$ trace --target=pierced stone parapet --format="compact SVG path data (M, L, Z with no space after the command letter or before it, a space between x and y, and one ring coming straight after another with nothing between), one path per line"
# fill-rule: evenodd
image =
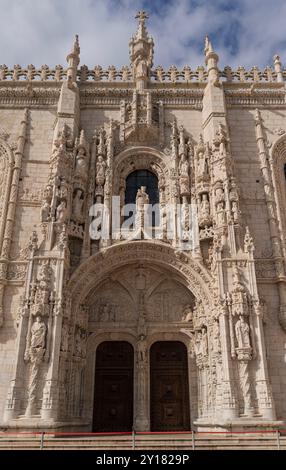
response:
M0 81L41 81L39 82L52 81L60 82L67 80L67 69L60 65L56 65L53 69L46 65L37 68L31 64L24 68L18 64L11 68L4 64L0 66ZM255 66L248 70L241 66L235 69L228 66L218 72L220 77L224 82L245 83L269 83L280 82L286 79L286 69L282 69L279 73L273 68L269 66L262 70ZM205 67L199 65L195 70L187 65L180 69L172 64L167 70L160 66L151 70L150 74L152 82L160 83L165 82L172 83L207 82L207 71ZM133 81L132 71L130 67L126 65L118 69L112 65L105 69L98 65L90 68L86 65L82 65L77 71L77 81L81 83L84 82L97 82L101 81L108 82L129 82Z

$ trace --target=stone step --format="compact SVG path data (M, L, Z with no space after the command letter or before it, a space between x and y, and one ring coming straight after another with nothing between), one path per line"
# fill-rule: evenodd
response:
M195 434L195 450L253 450L257 449L262 450L277 450L278 446L277 434L269 435L262 434L248 435L233 435ZM133 449L133 443L132 436L124 436L68 437L56 437L44 436L43 448L47 450L127 450ZM191 434L171 434L163 435L145 434L143 435L137 435L135 441L135 449L140 450L192 450L193 446L192 438ZM0 438L0 450L4 450L31 449L35 450L41 448L41 440L40 436L34 437L30 437L2 435ZM280 436L279 443L281 450L286 450L286 436Z

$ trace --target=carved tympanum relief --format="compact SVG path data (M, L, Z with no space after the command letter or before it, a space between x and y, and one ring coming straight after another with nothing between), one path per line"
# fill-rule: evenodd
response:
M144 315L147 322L190 322L190 317L192 309L194 305L194 298L190 292L181 284L175 279L170 278L164 273L151 268L142 268L130 267L117 271L113 274L112 279L108 279L95 290L90 301L90 308L89 320L92 322L106 323L111 322L120 322L137 323L139 320L140 312L144 311Z

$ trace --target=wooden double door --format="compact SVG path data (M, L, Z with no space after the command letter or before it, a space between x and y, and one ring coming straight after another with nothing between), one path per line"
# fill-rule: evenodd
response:
M98 347L96 357L94 408L93 431L98 432L126 432L131 431L133 426L134 384L134 349L128 342L113 341L103 343ZM154 343L150 350L150 425L151 431L169 431L190 430L188 373L186 347L181 342L167 341ZM149 376L148 370L145 377ZM146 401L149 395L146 394Z

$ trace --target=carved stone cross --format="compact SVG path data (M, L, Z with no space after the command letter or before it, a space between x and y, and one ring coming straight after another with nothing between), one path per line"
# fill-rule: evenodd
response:
M135 17L135 19L139 19L139 22L143 22L144 23L146 19L148 19L149 18L147 13L143 10L140 10Z

